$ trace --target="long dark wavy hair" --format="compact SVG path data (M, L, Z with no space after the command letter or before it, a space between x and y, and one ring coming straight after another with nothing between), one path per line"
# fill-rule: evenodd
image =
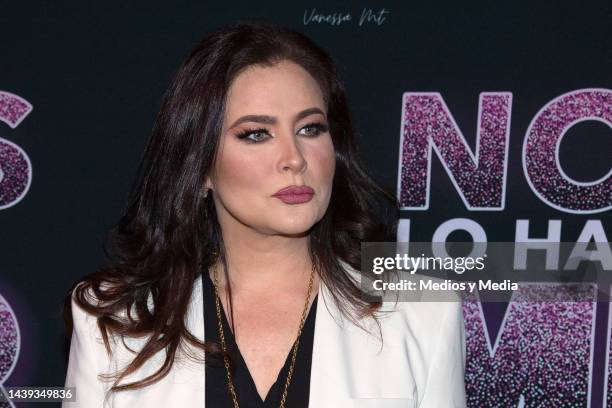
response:
M358 157L354 130L351 123L345 92L334 63L326 51L302 34L287 28L263 22L248 21L228 25L203 38L182 63L165 93L125 208L117 224L109 230L104 243L104 251L111 262L72 286L66 297L64 312L68 332L72 332L71 296L78 305L96 318L108 354L112 353L109 341L111 335L122 338L147 336L148 340L127 367L109 377L116 379L109 391L113 392L144 387L163 379L186 345L207 351L208 345L189 332L184 322L195 282L220 257L225 265L222 234L211 194L205 195L205 181L213 166L223 123L225 100L231 81L245 68L255 65L269 66L283 60L293 61L309 72L321 88L327 108L330 132L335 150L336 168L329 206L324 216L309 232L309 251L323 282L329 289L342 314L354 321L355 317L374 316L381 303L364 299L360 291L338 260L344 261L357 270L361 269L361 241L394 241L399 208L396 198L378 186L366 172ZM165 361L155 373L137 382L119 384L123 378L139 369L150 358L162 349L166 351ZM130 310L128 319L117 316ZM154 304L151 310L148 305L149 296Z

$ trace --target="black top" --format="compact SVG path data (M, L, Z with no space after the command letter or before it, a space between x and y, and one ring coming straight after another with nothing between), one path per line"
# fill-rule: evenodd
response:
M254 382L243 358L237 346L224 313L221 313L223 328L227 346L231 353L231 360L233 364L232 378L239 405L243 408L275 408L279 407L291 360L292 348L289 353L275 383L271 387L264 402L259 395ZM286 403L286 408L307 408L309 399L312 352L317 301L316 295L303 327L291 382L288 388ZM207 359L205 367L205 406L213 408L233 408L233 403L228 390L226 372L222 359ZM220 345L219 333L216 312L214 285L208 273L203 273L203 287L205 336L205 341L212 341Z

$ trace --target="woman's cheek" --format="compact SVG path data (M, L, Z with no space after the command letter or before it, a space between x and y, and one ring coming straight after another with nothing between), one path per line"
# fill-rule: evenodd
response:
M336 160L335 153L333 150L327 153L324 164L324 168L326 169L326 177L328 180L329 185L331 186L333 178L335 172L335 168Z
M331 196L332 192L332 188L336 161L335 154L332 150L332 152L326 152L322 158L321 156L320 167L320 172L319 174L321 187L324 192L324 202L328 202Z
M246 155L233 155L227 154L223 159L221 167L218 174L224 175L222 183L227 185L231 189L235 188L248 187L253 185L253 180L256 179L257 169L256 160L253 160Z

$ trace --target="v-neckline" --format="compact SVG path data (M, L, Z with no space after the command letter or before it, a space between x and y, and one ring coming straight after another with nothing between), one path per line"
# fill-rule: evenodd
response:
M235 339L234 334L231 330L222 301L220 305L221 308L222 322L225 338L233 358L237 360L239 368L243 369L246 375L250 389L249 394L253 395L257 395L258 399L257 404L264 406L269 403L270 396L276 393L279 385L279 378L286 379L286 375L290 361L293 349L293 344L286 356L283 365L277 374L276 380L269 389L263 400L258 391L252 375ZM317 307L318 293L316 293L310 307L305 322L304 327L306 327L306 323L315 317ZM215 292L214 285L209 274L205 273L209 287L212 291L213 297ZM215 313L215 321L217 321L216 311ZM284 387L284 380L281 385Z

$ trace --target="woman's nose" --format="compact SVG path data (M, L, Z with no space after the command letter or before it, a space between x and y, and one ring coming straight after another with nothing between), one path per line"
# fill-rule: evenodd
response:
M297 136L290 133L287 133L285 137L280 137L279 140L279 163L278 161L279 168L282 172L289 170L298 173L303 172L306 168L307 162L304 156Z

